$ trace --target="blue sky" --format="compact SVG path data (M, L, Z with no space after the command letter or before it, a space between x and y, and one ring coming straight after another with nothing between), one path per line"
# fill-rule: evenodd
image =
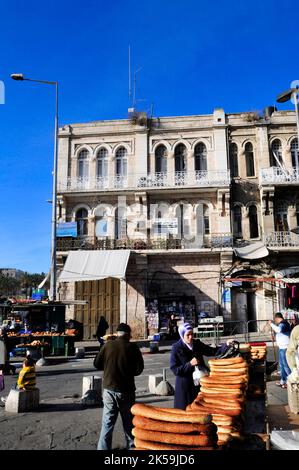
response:
M276 95L290 86L292 80L299 79L298 62L298 27L294 13L298 8L298 3L292 0L285 2L274 0L243 2L232 0L210 2L198 0L155 0L144 2L132 0L96 1L54 0L50 2L11 0L0 4L0 78L5 84L6 97L5 104L0 106L0 191L2 206L0 237L0 267L14 267L32 272L48 271L50 262L51 206L46 200L51 199L52 181L54 105L54 87L10 80L9 75L14 72L22 72L26 76L37 79L58 80L60 84L60 124L93 120L126 118L128 104L128 45L132 44L132 70L143 67L138 75L137 98L147 100L139 102L139 106L148 110L153 102L155 116L185 115L211 113L214 107L223 107L227 113L262 109L266 106L274 104ZM292 107L290 103L279 107L284 110Z

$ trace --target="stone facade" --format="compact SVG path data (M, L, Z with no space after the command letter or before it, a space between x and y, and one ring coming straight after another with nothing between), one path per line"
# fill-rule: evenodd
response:
M238 299L223 305L224 277L228 275L243 276L255 276L255 270L233 254L233 247L263 241L271 252L278 252L276 268L270 255L266 260L260 275L274 276L282 252L290 247L296 252L299 245L296 232L299 222L299 169L295 113L290 111L279 112L271 108L263 117L252 113L227 114L220 108L209 115L166 117L138 120L97 121L63 126L59 132L58 197L59 222L78 222L78 239L58 239L58 265L61 269L70 249L131 249L126 278L120 289L120 317L132 325L136 336L141 337L146 334L145 312L147 298L179 294L195 297L197 313L209 303L213 315L222 314L227 320L236 316L231 307ZM270 290L256 282L256 287L248 286L255 295L255 317L268 317L278 307L279 295L275 286L275 299L269 308ZM60 299L70 299L74 294L72 286L60 286Z

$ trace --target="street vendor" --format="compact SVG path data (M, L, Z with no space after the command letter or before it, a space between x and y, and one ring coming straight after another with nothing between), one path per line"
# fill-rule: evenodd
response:
M193 340L193 328L190 323L185 323L179 326L179 333L180 339L172 347L170 361L170 367L176 378L175 387L174 408L185 410L187 406L193 402L199 391L199 386L194 385L193 378L193 373L195 369L195 366L204 369L206 368L203 356L215 356L220 349L217 347L212 347L198 340ZM228 345L232 340L227 340Z

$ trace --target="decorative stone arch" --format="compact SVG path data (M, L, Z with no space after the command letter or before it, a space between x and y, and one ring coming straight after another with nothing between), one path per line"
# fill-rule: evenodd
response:
M197 202L193 204L193 214L196 216L197 209L200 204L208 206L210 214L211 213L216 209L216 208L211 201L207 200L198 200Z
M113 160L115 160L117 151L121 148L124 147L127 151L127 156L132 155L132 152L130 147L129 144L125 143L119 143L113 148L112 152L112 156Z
M110 217L112 215L113 207L111 204L101 203L100 203L93 209L92 214L92 215L94 218L98 216L97 211L102 209L107 211L107 217Z
M190 142L186 141L188 140L181 139L173 143L172 147L172 151L175 152L176 147L181 144L185 145L186 148L189 153L191 150L191 146Z
M195 147L199 144L201 143L205 145L208 152L212 150L212 148L211 144L210 139L204 138L199 138L195 140L191 146L191 149L194 154Z
M151 153L152 153L154 156L157 149L160 145L164 145L166 147L167 151L167 156L169 155L172 149L170 143L165 140L162 140L157 142L153 145Z
M85 144L81 144L75 151L73 157L74 159L78 159L79 155L82 150L87 150L89 154L88 159L91 160L93 155L93 148L89 145Z
M247 138L244 140L240 142L240 154L243 155L245 154L245 148L248 143L251 143L252 145L253 151L255 154L256 148L256 142L254 138L254 137L250 138Z
M249 209L249 207L254 205L254 207L255 205L258 209L260 205L258 201L248 201L250 202L246 203L245 207L248 211Z
M92 214L92 211L89 205L82 203L80 204L79 202L72 210L72 221L75 221L76 214L78 210L82 209L86 209L88 213L88 218L90 218Z
M192 204L192 203L185 201L179 201L170 205L170 214L174 217L176 216L176 212L179 206L181 205L188 206L188 210L190 210L192 215L192 209L193 211Z
M107 150L108 154L108 158L112 156L112 150L111 146L105 143L100 143L102 144L97 145L94 150L93 153L92 160L96 161L99 152L101 148L103 148Z

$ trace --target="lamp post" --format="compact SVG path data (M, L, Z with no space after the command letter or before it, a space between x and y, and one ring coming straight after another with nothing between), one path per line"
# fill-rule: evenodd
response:
M25 78L23 74L11 74L11 79L19 81L28 81L45 84L51 85L55 85L56 99L55 123L54 144L54 157L53 174L52 207L52 214L51 237L51 258L50 281L50 294L49 299L54 302L56 301L56 286L57 282L56 255L56 238L57 216L57 171L58 149L58 82L56 81L34 80L36 79Z
M299 147L299 116L298 101L298 97L299 89L297 88L291 88L287 90L278 95L276 101L280 103L282 103L288 101L292 98L293 98L295 107L296 118L297 130L297 135L298 149Z

